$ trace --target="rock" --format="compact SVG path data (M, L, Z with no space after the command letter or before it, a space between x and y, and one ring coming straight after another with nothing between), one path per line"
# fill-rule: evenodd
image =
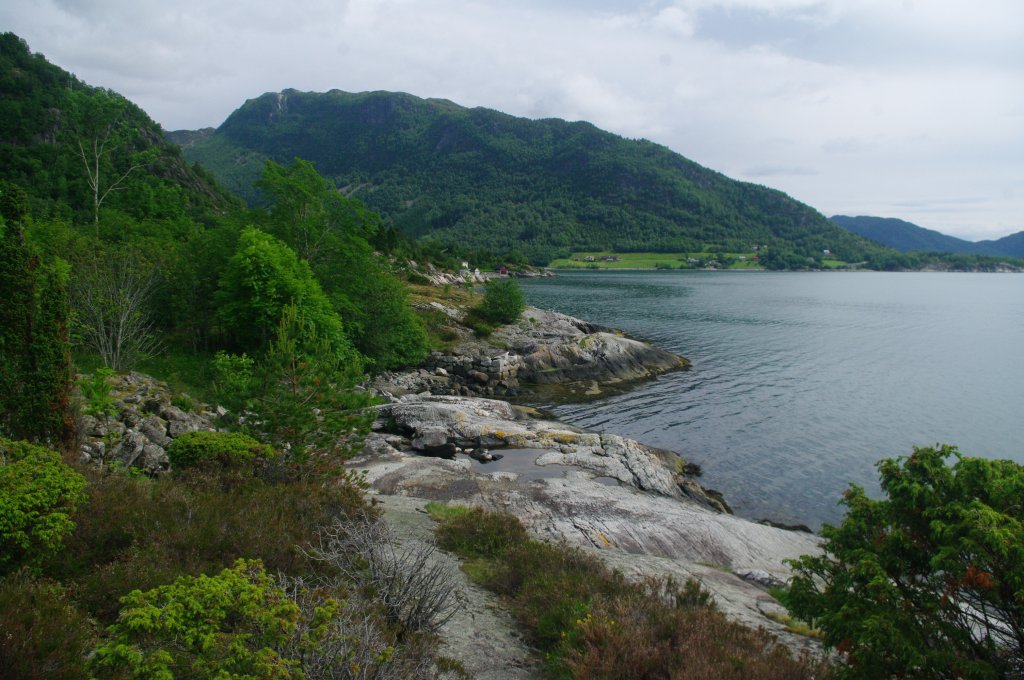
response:
M734 572L737 576L747 581L761 586L765 588L778 587L785 586L786 582L774 575L760 569L741 569Z
M558 422L528 418L505 402L479 398L405 396L398 402L377 407L382 418L390 418L399 430L420 438L426 432L436 442L443 431L446 443L478 453L496 446L538 449L537 464L566 466L562 476L531 478L508 472L491 473L467 460L447 460L404 454L376 432L368 436L366 450L349 466L364 472L373 492L386 495L459 502L499 509L519 517L534 534L555 542L565 542L598 555L630 578L661 577L696 578L713 594L716 604L729 617L746 625L763 626L795 650L815 650L817 641L792 634L758 608L761 601L770 601L763 584L785 583L791 574L784 560L821 552L820 539L813 535L776 529L716 510L713 496L694 481L675 474L678 456L615 435L591 433ZM602 484L596 477L615 478L619 485Z
M468 373L468 377L481 384L486 384L490 380L489 376L485 373L481 371L475 370L469 370Z
M197 412L186 412L171 404L171 393L167 385L142 374L132 373L111 376L107 380L111 396L119 408L118 415L101 419L87 415L82 417L80 430L85 436L80 449L83 460L98 463L116 461L123 465L138 467L153 475L169 468L165 449L174 438L186 432L215 429L208 417L199 413L213 414L204 404L197 404Z
M468 453L468 455L475 460L482 463L488 463L495 460L494 456L486 449L482 447L472 448Z
M134 431L129 431L122 438L118 445L113 448L112 453L115 460L126 467L132 467L143 453L147 442L146 438L141 433Z
M448 371L444 368L439 366L434 369L434 375L441 377L448 377Z
M163 447L151 443L144 445L142 454L136 462L138 466L149 473L153 474L167 470L170 466L169 459Z
M425 425L419 428L415 428L416 434L411 443L413 448L419 450L434 449L446 445L448 442L449 434L448 429L440 425Z
M161 447L168 446L171 440L168 436L166 423L158 417L154 415L150 415L144 419L140 426L140 432L151 442Z

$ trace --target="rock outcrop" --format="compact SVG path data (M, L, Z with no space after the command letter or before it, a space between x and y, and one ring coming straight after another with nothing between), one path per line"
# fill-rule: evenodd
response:
M722 611L737 621L768 628L795 649L815 647L815 641L790 633L778 621L778 607L764 586L785 581L791 573L783 560L820 551L820 538L807 533L788 531L739 518L725 512L721 498L682 473L686 466L677 454L648 447L616 435L589 433L561 423L535 419L508 403L489 399L410 395L378 408L379 418L362 454L350 466L363 471L375 494L460 502L508 512L520 518L535 534L596 552L611 565L632 576L663 575L698 578L713 594ZM505 454L499 464L478 462L469 455L482 447Z
M420 370L402 373L388 373L375 377L371 387L380 393L395 396L426 393L438 395L487 396L517 396L525 388L540 386L556 386L568 393L596 395L609 388L652 377L665 372L687 368L690 364L685 358L564 314L528 307L517 323L499 327L487 342L466 336L450 353L433 352ZM463 318L460 310L434 302L429 305L455 320Z
M117 463L127 468L137 468L148 474L155 474L167 470L169 465L166 449L173 439L187 432L216 429L212 423L217 414L203 403L184 404L188 398L179 396L178 403L190 407L185 409L174 403L175 399L167 385L148 376L133 372L111 376L107 380L113 405L112 413L82 416L78 427L83 439L80 451L83 460L101 464Z
M493 340L507 347L509 351L522 357L522 364L517 377L522 383L539 384L559 384L594 381L605 385L645 379L668 371L687 368L690 364L688 360L672 353L561 313L529 307L518 323L502 327L494 333Z

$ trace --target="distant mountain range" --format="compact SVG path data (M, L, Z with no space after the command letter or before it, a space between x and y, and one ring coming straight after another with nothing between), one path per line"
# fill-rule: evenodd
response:
M1024 257L1024 231L995 240L973 242L946 235L934 230L924 228L901 219L865 216L852 217L841 215L835 215L830 218L832 222L854 233L902 252L926 252L953 253L1010 257Z
M522 119L484 108L465 108L449 101L388 92L348 93L337 91L314 93L285 90L248 100L215 130L168 132L168 138L182 146L186 158L203 166L232 190L254 204L261 200L253 185L267 159L289 164L296 156L311 161L319 171L410 236L504 252L515 248L538 262L576 250L749 252L751 244L768 244L770 252L787 253L793 263L806 265L808 258L820 258L826 249L840 259L857 262L894 252L837 227L818 212L777 190L731 179L650 141L625 139L584 122Z

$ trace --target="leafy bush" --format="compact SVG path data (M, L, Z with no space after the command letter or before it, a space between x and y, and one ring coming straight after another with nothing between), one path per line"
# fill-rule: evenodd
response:
M286 679L303 677L298 660L284 657L281 653L297 626L300 610L272 580L259 561L240 560L217 576L179 577L174 583L144 592L136 590L121 598L122 609L117 623L109 628L109 638L97 646L90 665L100 678L244 677Z
M173 470L181 470L192 468L215 468L226 469L237 468L252 464L258 461L269 461L277 457L277 452L271 447L261 443L251 437L241 433L231 432L213 432L201 431L185 433L175 439L167 449L167 454Z
M480 306L481 312L484 317L493 323L511 323L517 320L525 308L525 298L516 280L512 278L501 278L488 281L483 301Z
M847 514L839 527L824 526L825 554L815 557L805 556L793 562L795 574L787 599L793 613L824 630L826 645L839 649L846 662L840 675L853 678L904 677L951 678L1018 677L1024 670L1024 513L1024 467L1013 462L962 457L954 446L915 449L911 456L884 460L878 464L885 500L871 500L856 484L843 495ZM951 467L945 462L950 456L956 459Z
M0 439L0 575L22 564L37 566L47 557L57 552L63 541L76 527L70 516L84 499L83 489L87 486L84 477L65 464L58 453L44 447L23 442Z

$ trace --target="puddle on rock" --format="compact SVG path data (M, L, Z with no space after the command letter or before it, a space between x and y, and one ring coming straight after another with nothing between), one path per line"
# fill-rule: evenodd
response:
M491 449L491 453L500 454L504 457L499 460L483 463L471 458L473 471L481 474L504 473L516 473L524 481L559 478L569 471L588 472L584 468L559 464L537 465L536 460L547 451L542 449L522 448L504 448L502 449ZM591 478L596 482L606 485L615 486L619 485L619 481L613 477L602 476Z

